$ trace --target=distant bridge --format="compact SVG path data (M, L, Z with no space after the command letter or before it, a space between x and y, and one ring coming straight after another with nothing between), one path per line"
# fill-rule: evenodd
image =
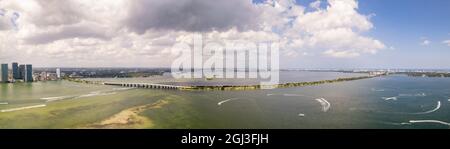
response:
M109 82L105 82L102 84L106 85L110 85L126 87L140 88L157 89L173 89L177 90L182 88L182 86L168 85L161 84L145 83L125 83Z

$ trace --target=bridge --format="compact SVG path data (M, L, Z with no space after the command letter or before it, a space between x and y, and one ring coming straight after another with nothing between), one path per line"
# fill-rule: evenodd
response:
M161 84L145 83L125 83L109 82L105 82L102 84L106 85L110 85L126 87L139 88L156 89L173 89L177 90L182 88L182 86L168 85Z

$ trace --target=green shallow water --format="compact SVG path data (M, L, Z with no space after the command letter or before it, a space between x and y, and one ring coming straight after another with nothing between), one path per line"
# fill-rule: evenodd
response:
M142 105L154 103L159 100L167 100L168 104L156 109L150 109L143 111L138 115L149 118L153 125L144 125L148 128L328 128L439 128L448 129L448 125L436 123L408 123L412 120L437 120L441 122L450 122L450 78L418 78L403 76L388 76L376 78L314 86L265 90L241 91L181 91L138 89L127 89L109 86L82 84L65 81L47 82L40 82L28 84L1 84L0 93L0 103L9 103L0 105L0 110L10 109L44 104L44 107L7 112L0 112L0 128L77 128L101 121L123 110ZM325 101L331 105L324 111Z

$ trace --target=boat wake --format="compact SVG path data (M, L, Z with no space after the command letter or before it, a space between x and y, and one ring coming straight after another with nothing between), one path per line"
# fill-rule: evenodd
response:
M371 91L378 92L382 92L386 90L384 89L378 89L372 88Z
M331 105L328 101L323 98L318 98L314 99L319 102L322 107L322 111L325 112L326 112L330 109ZM305 97L316 98L314 97L306 95L298 94L281 94L282 96L289 97ZM267 94L267 96L273 96L278 94Z
M113 88L114 91L119 91L126 90L135 89L133 88Z
M394 100L394 101L398 100L399 97L423 97L427 96L426 94L422 92L423 93L411 94L398 94L398 96L388 97L382 97L382 99L387 101L388 100Z
M423 112L413 113L414 114L428 114L436 111L440 109L441 105L441 102L439 101L438 100L437 105L434 109L427 111Z
M44 97L39 99L44 100L46 101L44 102L52 102L61 100L74 99L84 98L88 97L99 96L103 96L116 94L118 92L104 91L95 91L87 94L79 95L60 96L52 97ZM113 91L123 90L127 90L124 88L120 88L122 89L113 89Z
M76 97L74 96L58 96L56 97L49 97L39 98L42 100L46 100L46 102L50 102L54 101L68 99Z
M96 91L98 92L92 92L88 94L82 95L75 97L76 99L81 98L91 97L96 96L103 96L116 94L116 92L102 92Z
M317 101L321 104L322 108L323 113L324 112L327 112L331 106L331 105L328 101L323 98L314 99Z
M385 101L392 100L396 101L397 99L397 97L382 97L382 99L387 100Z
M382 124L393 125L401 126L402 125L411 125L411 123L405 122L400 123L392 122L381 122Z
M355 108L349 110L355 111L356 110L369 112L373 112L387 114L401 114L414 115L429 114L435 112L441 108L441 103L442 102L438 101L436 106L435 108L428 111L422 112L411 113L407 112L390 112L375 110L370 110L357 109Z
M23 107L15 108L0 110L0 112L10 112L23 110L35 108L45 107L47 105L43 104L39 104L41 105L36 105Z
M268 96L274 96L278 95L288 97L313 97L311 96L299 94L265 94Z
M0 102L0 105L8 105L8 102Z
M303 95L293 94L283 94L283 96L292 97L296 97L301 96Z
M415 123L435 123L445 125L450 126L450 123L437 120L411 120L408 122L412 124Z
M411 94L400 94L397 96L404 97L423 97L428 96L426 94L422 92L423 93Z
M220 106L224 103L235 100L240 99L238 98L231 98L229 99L228 99L218 102L217 105Z

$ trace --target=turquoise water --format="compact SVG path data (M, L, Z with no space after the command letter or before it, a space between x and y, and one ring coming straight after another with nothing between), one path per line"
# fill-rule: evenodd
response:
M103 120L125 109L137 106L154 103L159 100L169 100L169 104L157 109L146 110L139 114L152 120L152 128L320 128L332 129L339 128L439 128L449 129L450 115L450 78L433 78L411 77L400 75L392 75L375 78L313 86L264 90L240 91L185 91L117 88L112 86L95 85L76 83L66 81L46 82L40 82L29 84L0 84L0 104L0 110L45 104L45 107L34 108L0 113L0 127L5 128L74 128ZM340 77L338 73L331 73L327 76L322 72L323 76L316 78L313 74L311 78L299 77L291 77L300 80L309 80Z
M186 123L192 123L191 127L202 128L449 128L450 116L450 78L416 78L404 76L389 76L369 79L314 86L268 90L246 91L214 91L180 92L181 96L188 98L191 106L195 107L189 120L178 123L173 123L167 119L160 124L166 128L182 126ZM157 116L161 112L148 113L152 116Z

